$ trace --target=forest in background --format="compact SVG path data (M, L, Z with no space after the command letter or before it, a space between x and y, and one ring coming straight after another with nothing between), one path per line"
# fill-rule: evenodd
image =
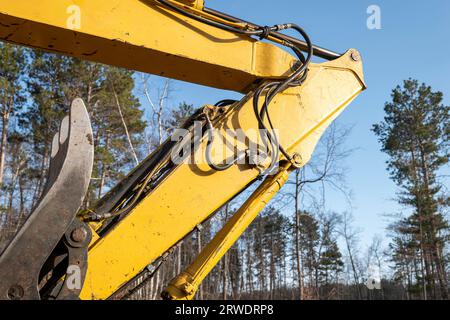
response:
M359 239L360 231L354 224L352 212L336 212L326 209L326 192L331 189L339 193L351 203L351 191L345 181L346 171L345 160L354 150L348 148L346 140L351 129L334 123L323 137L310 164L293 173L287 185L272 203L257 218L201 285L196 299L448 299L450 267L448 212L449 198L441 172L448 164L449 106L442 105L443 94L411 78L392 91L392 99L384 105L385 119L374 125L373 131L379 139L381 151L388 155L387 171L398 187L398 194L392 195L405 208L403 212L393 213L385 235L376 235L368 248L361 248ZM93 175L84 206L88 209L103 195L161 143L198 107L185 103L174 106L169 104L173 83L169 79L155 87L151 76L117 68L0 43L0 249L4 247L25 220L37 201L44 187L50 155L50 142L74 98L81 97L87 106L93 126L95 154ZM134 284L138 286L122 298L132 299L158 299L162 288L187 265L242 203L246 193L228 204L185 239L165 258L165 262L149 280L137 279Z

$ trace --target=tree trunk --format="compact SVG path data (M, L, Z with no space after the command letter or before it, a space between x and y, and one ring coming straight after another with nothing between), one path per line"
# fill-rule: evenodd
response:
M197 253L200 254L202 249L201 232L199 229L197 232ZM203 287L201 284L199 287L198 294L198 298L201 300L203 300Z
M430 211L428 214L430 220L431 234L431 239L432 249L434 253L431 258L433 259L437 269L436 271L440 289L442 299L446 300L449 298L447 289L448 287L446 273L441 260L441 252L439 244L436 238L437 232L436 227L434 221L434 212L432 212L430 207ZM428 166L428 160L424 150L423 145L420 145L421 166L422 174L424 178L424 182L426 194L425 197L429 198L428 203L432 201L429 189L430 187L430 182Z
M356 269L356 265L355 264L354 259L350 245L348 239L346 239L346 245L348 252L351 265L354 279L354 282L357 289L358 297L361 301L362 299L362 294L360 288L358 279L359 279L358 273Z
M128 127L125 121L120 103L119 99L113 85L112 84L113 93L115 98L116 104L122 124L124 128L128 143L129 144L130 152L134 160L136 165L138 165L139 161L132 143L131 137L128 130Z
M99 185L98 190L97 198L100 199L103 193L103 188L104 188L107 170L106 166L104 162L105 161L101 161L101 172ZM106 137L105 146L106 150L109 150L109 148L110 134L107 134Z
M297 169L295 176L295 223L295 237L296 259L297 274L298 280L299 300L303 300L303 271L301 257L300 234L300 198L300 169Z
M0 188L3 184L4 176L5 164L6 154L7 140L7 136L9 124L9 113L5 110L2 116L2 128L0 146Z
M228 261L228 253L225 253L224 257L223 255L222 266L222 291L223 289L222 296L223 300L227 300L227 281ZM225 217L224 224L227 222L228 218L229 208L229 204L227 203L225 207Z

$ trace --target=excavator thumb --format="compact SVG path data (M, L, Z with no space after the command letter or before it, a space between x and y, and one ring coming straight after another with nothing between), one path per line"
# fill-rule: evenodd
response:
M77 297L82 285L87 264L87 247L91 238L91 232L88 226L75 218L87 191L91 176L93 161L93 149L92 130L87 110L81 99L76 99L71 103L70 114L63 119L59 131L54 137L52 144L50 165L47 181L40 200L22 227L0 256L0 273L2 277L0 283L0 299L38 299L45 298L72 299ZM75 279L70 279L70 274L74 275Z

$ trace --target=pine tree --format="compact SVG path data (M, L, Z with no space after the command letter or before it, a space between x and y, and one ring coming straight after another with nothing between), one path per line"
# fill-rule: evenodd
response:
M90 187L90 196L92 200L98 198L138 163L145 127L142 108L135 94L134 72L123 69L79 60L73 58L69 69L72 76L71 82L66 87L66 95L70 101L77 97L83 98L90 114L93 129L95 150L94 178Z
M306 279L308 279L309 291L308 295L305 289L304 293L305 297L301 297L304 298L311 297L313 294L311 289L315 286L316 282L315 275L315 271L318 266L317 255L319 241L320 237L319 232L319 226L318 222L313 215L308 212L301 212L299 215L300 253L302 257L303 265L303 272L305 280L305 288L306 286ZM318 290L316 287L314 291Z
M0 116L1 126L0 149L0 187L3 185L4 176L8 136L10 129L10 124L11 118L17 114L22 108L26 98L23 88L23 84L27 63L25 50L23 48L4 43L0 43Z
M167 121L165 127L166 125L166 131L170 134L176 129L181 127L184 123L190 116L194 114L195 110L194 106L185 102L183 102L178 105L178 107L172 110L170 118Z
M330 284L330 281L337 281L337 274L341 272L343 269L342 255L339 250L336 240L332 239L327 235L324 235L323 244L323 250L320 256L319 263L319 273L321 277L322 282L326 285Z
M388 154L388 170L392 178L402 190L398 199L400 203L411 207L414 211L408 220L409 227L401 231L412 236L416 242L421 253L425 272L427 291L436 297L435 292L439 291L442 298L448 299L448 287L443 256L444 252L445 240L442 235L448 230L448 225L439 211L448 201L442 200L441 185L437 177L438 170L449 161L448 146L448 139L450 131L449 122L449 107L442 104L443 96L442 92L433 92L431 87L421 84L416 80L405 80L402 87L398 86L392 92L392 101L387 103L384 109L386 114L384 120L373 128L382 146L382 151Z
M276 292L280 290L280 271L283 265L284 258L287 250L286 234L286 230L288 226L288 219L277 210L272 207L266 208L262 214L263 226L263 242L266 259L267 257L268 275L268 284L269 298L274 300Z
M68 113L69 107L65 98L64 93L65 84L69 82L69 75L68 71L70 62L70 58L58 55L49 54L37 51L31 51L30 57L31 61L30 71L27 80L27 85L31 100L31 105L22 118L22 127L27 129L29 136L29 140L33 147L33 151L34 155L32 164L30 163L32 175L30 178L34 180L34 187L32 204L34 205L39 198L42 191L47 174L50 159L51 143L54 134L58 131L61 120Z
M98 98L92 110L94 114L93 120L95 153L94 173L97 183L93 183L92 188L96 190L97 197L101 196L107 189L116 183L138 163L138 156L140 148L143 142L143 135L145 128L145 123L142 118L143 114L138 100L133 91L134 87L133 72L122 69L111 67L104 67L101 71L101 79L100 88L97 94Z

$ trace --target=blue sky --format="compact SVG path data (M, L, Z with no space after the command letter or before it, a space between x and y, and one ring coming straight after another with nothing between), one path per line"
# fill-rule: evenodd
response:
M356 226L361 228L361 246L365 247L369 244L374 234L384 235L387 221L382 214L399 212L401 208L393 200L398 189L389 178L385 168L386 156L379 151L379 145L374 135L370 130L373 124L382 120L384 102L389 100L391 90L405 79L411 77L423 82L444 93L446 105L450 105L450 60L448 56L450 49L450 2L443 0L412 1L400 0L377 0L371 1L357 0L335 1L328 0L316 1L284 0L273 1L251 0L206 0L206 6L263 25L291 22L295 22L305 28L315 44L340 52L355 47L361 52L364 60L365 78L368 88L347 109L339 119L342 124L355 126L348 140L349 148L358 148L347 161L349 186L353 191L353 210ZM183 100L198 106L238 95L232 93L177 81L173 83L173 91L170 103L174 106ZM381 10L381 30L369 30L366 25L368 15L366 11L370 5L378 5ZM328 200L328 207L338 211L348 209L347 205L338 194L332 194ZM161 81L153 77L155 82Z

